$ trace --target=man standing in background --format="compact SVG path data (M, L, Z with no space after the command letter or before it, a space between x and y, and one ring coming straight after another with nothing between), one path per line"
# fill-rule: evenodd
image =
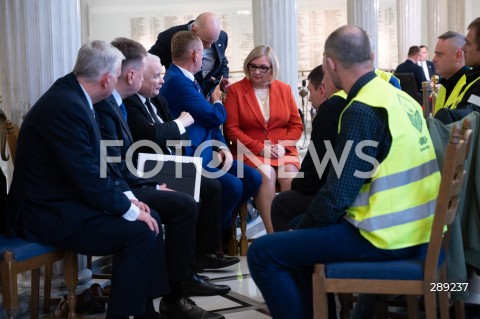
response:
M166 69L168 69L172 61L171 46L171 41L175 33L179 31L191 31L197 34L202 41L204 51L201 70L194 75L202 90L204 95L207 95L213 87L213 81L223 76L220 86L222 91L226 92L230 83L228 63L225 53L228 43L228 37L227 33L220 29L220 20L214 13L208 12L204 12L195 19L185 24L172 27L160 33L155 44L150 48L149 53L159 56Z
M432 76L436 74L435 69L434 63L432 61L428 60L427 61L428 55L428 47L424 45L419 45L420 51L420 55L417 64L423 69L425 76L425 78L429 81L430 81Z

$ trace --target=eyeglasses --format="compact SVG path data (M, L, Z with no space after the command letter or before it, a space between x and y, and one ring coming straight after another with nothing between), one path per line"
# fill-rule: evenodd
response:
M258 68L259 72L264 73L268 72L271 68L271 65L270 67L264 66L257 66L253 64L248 64L248 69L253 72L255 72Z

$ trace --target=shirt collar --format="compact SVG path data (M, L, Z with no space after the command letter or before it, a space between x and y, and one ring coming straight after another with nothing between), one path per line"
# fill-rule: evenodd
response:
M87 92L79 82L79 84L86 97L88 103L91 110L93 110L93 104L91 99L88 93Z
M195 79L193 74L189 71L177 65L176 65L182 72L184 75L192 81L196 80Z
M112 93L113 96L117 104L117 106L120 106L122 103L122 99L120 95L116 89L114 89Z
M347 97L347 104L351 101L366 84L376 77L375 71L374 70L372 71L367 73L362 76L355 82L350 91Z
M146 100L146 98L138 93L137 94L138 98L139 97L143 104L145 104Z
M439 83L444 86L447 90L452 89L463 75L467 73L470 69L469 67L465 66L464 66L461 68L453 75L448 79L442 77Z

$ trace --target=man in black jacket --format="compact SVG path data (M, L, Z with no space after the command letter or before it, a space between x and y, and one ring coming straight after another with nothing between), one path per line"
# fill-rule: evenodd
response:
M413 46L409 48L407 60L396 67L395 73L411 73L414 75L416 82L418 91L421 92L422 86L422 82L427 81L423 69L417 64L420 56L420 48L417 46Z
M214 80L223 76L222 82L220 84L222 91L226 92L230 83L228 63L225 53L228 43L228 37L227 33L220 29L220 23L219 19L214 13L208 12L204 12L195 19L185 24L172 27L158 34L156 43L150 48L149 53L156 55L160 58L164 66L168 69L172 61L171 48L171 41L175 33L179 31L191 31L197 34L201 38L204 49L204 55L202 63L202 70L195 74L195 78L201 87L205 96L211 90Z
M289 230L289 224L292 219L306 210L318 191L325 182L328 170L331 166L330 159L327 154L333 154L333 150L338 133L338 123L340 115L346 105L344 95L340 94L339 90L335 88L328 75L324 75L321 65L313 69L308 77L308 81L309 99L315 109L317 109L317 113L312 121L311 143L309 144L307 154L302 162L300 170L296 177L292 181L291 190L282 192L275 197L272 203L272 221L275 231Z

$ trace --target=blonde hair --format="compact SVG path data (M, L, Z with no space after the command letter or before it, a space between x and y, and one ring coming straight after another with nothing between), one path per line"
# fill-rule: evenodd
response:
M270 46L261 45L254 48L248 55L244 61L243 67L243 71L246 77L250 80L250 75L249 71L248 66L253 60L262 56L266 56L270 61L272 73L272 81L276 79L278 75L279 69L279 64L278 59L274 51Z

